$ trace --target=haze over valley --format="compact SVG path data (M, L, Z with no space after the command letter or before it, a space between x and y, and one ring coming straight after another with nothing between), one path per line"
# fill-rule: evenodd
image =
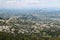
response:
M22 16L23 17L24 16L28 18L37 19L35 20L42 19L48 19L59 20L60 18L60 10L54 9L47 9L49 8L43 9L33 9L35 8L27 9L6 9L2 8L1 10L0 8L0 18L5 19L15 16Z

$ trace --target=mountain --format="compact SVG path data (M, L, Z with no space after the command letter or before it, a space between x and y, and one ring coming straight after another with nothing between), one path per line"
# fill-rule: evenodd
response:
M0 18L7 19L14 16L19 16L26 17L28 19L38 20L43 19L60 19L60 10L56 9L0 9Z

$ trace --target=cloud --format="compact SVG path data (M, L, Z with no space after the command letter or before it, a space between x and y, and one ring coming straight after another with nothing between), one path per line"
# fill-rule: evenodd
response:
M11 8L17 8L30 7L40 8L51 7L58 7L56 8L60 7L59 4L60 6L60 0L0 0L0 7L4 7Z

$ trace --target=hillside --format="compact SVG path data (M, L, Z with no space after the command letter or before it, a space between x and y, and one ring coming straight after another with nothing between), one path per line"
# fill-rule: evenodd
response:
M27 17L13 16L15 17L10 17L10 18L6 20L1 20L0 18L0 39L3 40L54 40L52 39L56 40L60 40L60 36L59 38L60 34L60 21L56 21L55 19L55 21L51 20L44 20L37 22L30 19L25 18ZM2 37L2 35L3 35L3 36Z

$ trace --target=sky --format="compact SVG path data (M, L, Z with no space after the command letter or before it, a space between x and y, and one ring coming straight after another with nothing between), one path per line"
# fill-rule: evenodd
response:
M0 8L60 8L60 0L0 0Z

